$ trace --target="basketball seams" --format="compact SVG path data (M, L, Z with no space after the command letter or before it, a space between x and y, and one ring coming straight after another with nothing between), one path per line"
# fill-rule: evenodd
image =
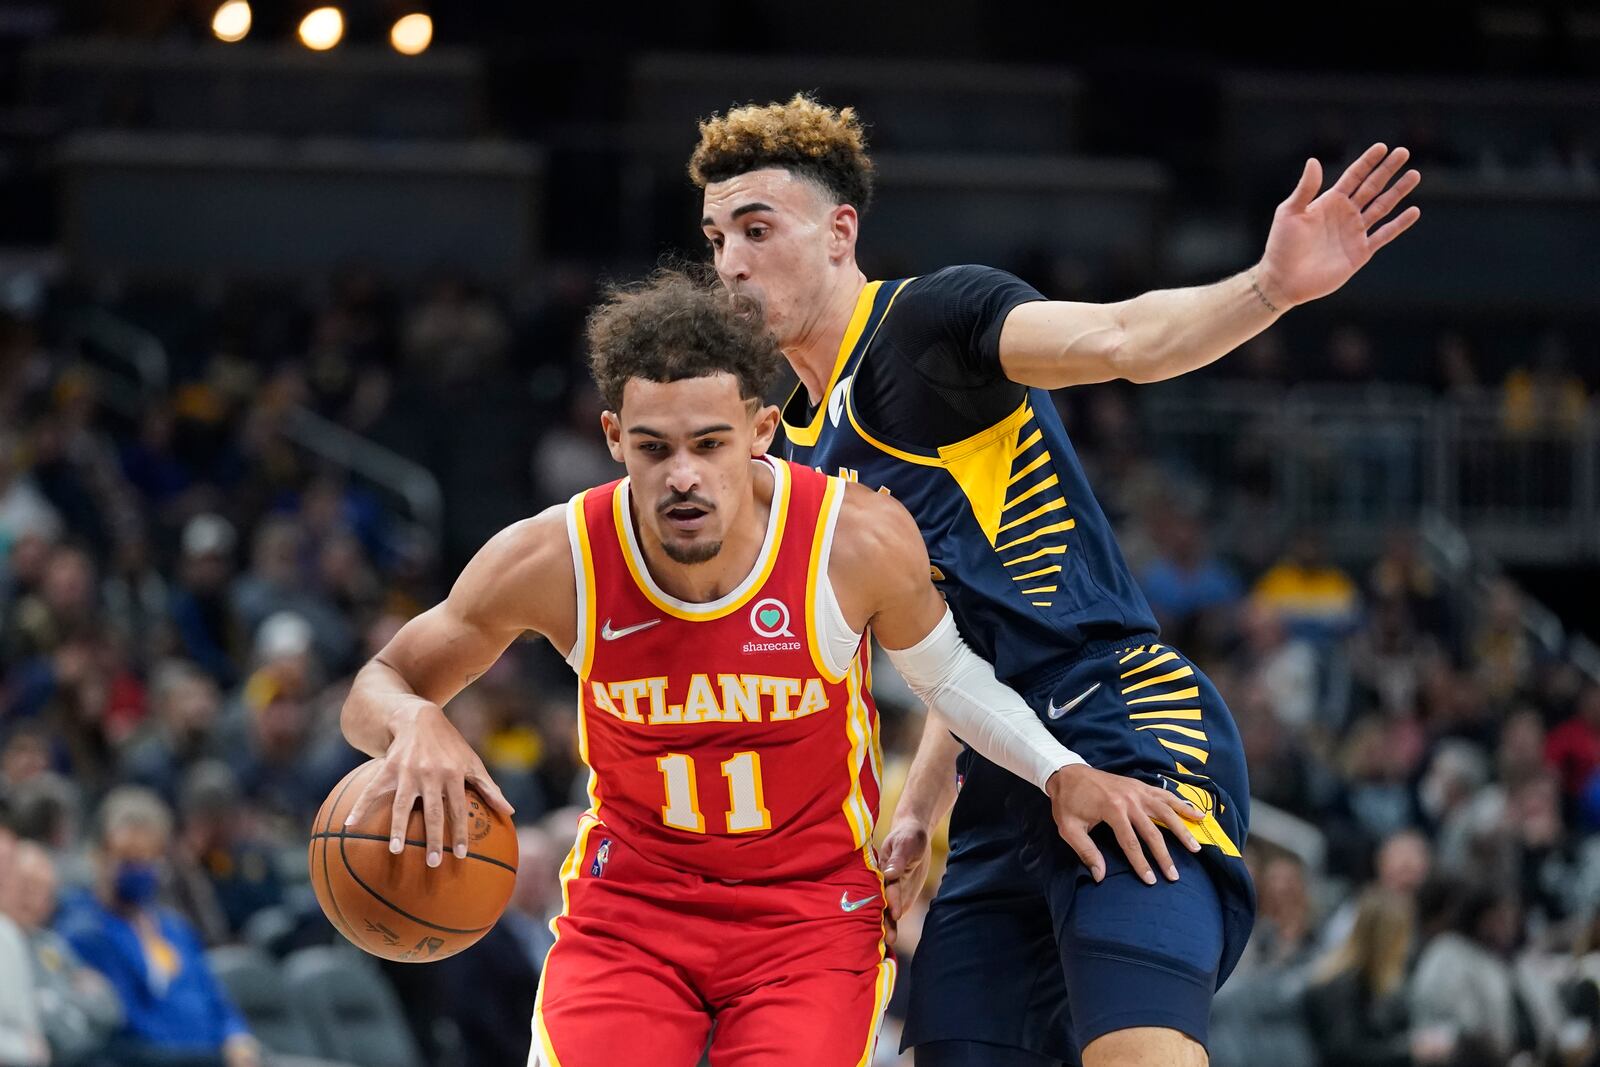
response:
M330 831L313 834L313 839L341 839L375 841L387 843L391 838L383 835L352 831ZM517 868L513 865L497 858L470 851L464 859L472 859L502 868L514 875ZM403 844L424 849L427 845L427 841L406 838ZM453 854L448 858L454 858Z
M459 935L480 935L492 927L493 923L475 928L453 928L430 922L414 915L395 905L371 887L353 868L346 851L346 842L348 838L341 836L339 845L341 859L350 878L373 898L397 914L416 924L438 932Z
M328 839L323 837L322 857L323 881L328 897L334 908L336 919L346 937L359 946L367 948L365 940L359 936L344 914L328 871ZM333 799L329 808L328 818L323 830L324 834L330 830L343 797L359 776L359 770L352 774L340 788L339 792Z

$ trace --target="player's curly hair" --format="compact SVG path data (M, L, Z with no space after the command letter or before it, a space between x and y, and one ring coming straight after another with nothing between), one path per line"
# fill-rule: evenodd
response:
M786 103L750 104L704 120L699 125L700 138L688 164L689 175L699 188L763 167L782 167L810 179L828 191L838 203L849 204L864 213L872 197L875 168L866 151L865 131L854 108L834 109L821 104L808 94L798 93Z
M599 304L592 309L585 324L589 367L608 409L620 411L625 384L632 377L654 382L669 382L727 372L737 378L742 398L759 402L774 379L783 360L776 340L766 327L759 304L749 297L733 294L687 270L660 268L642 282L608 286Z

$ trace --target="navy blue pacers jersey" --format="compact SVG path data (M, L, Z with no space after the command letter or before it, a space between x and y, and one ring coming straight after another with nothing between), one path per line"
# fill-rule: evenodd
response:
M860 297L821 404L811 407L802 385L786 403L783 415L789 459L889 492L904 503L919 524L930 555L935 583L945 596L964 637L1006 683L1023 692L1087 650L1158 632L1156 619L1121 555L1048 392L1011 383L999 367L999 336L1005 317L1017 304L1045 298L1013 275L987 267L959 266L909 280L868 283Z

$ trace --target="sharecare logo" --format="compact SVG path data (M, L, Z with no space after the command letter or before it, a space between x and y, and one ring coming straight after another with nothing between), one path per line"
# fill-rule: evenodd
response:
M764 638L795 637L790 625L790 612L786 605L774 598L766 598L759 601L752 607L749 618L750 624L755 633Z

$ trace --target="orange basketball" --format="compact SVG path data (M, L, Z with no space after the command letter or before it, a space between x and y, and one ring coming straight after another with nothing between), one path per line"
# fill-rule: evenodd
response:
M359 823L346 828L343 821L378 764L375 759L355 769L338 784L321 807L312 829L309 851L311 880L320 905L331 922L348 940L371 954L401 962L429 962L449 957L475 943L492 927L506 907L512 892L518 860L517 836L510 819L492 808L470 784L466 793L470 820L467 858L456 859L447 834L440 867L427 868L423 816L419 805L411 814L405 846L399 854L389 852L390 806L385 803Z

